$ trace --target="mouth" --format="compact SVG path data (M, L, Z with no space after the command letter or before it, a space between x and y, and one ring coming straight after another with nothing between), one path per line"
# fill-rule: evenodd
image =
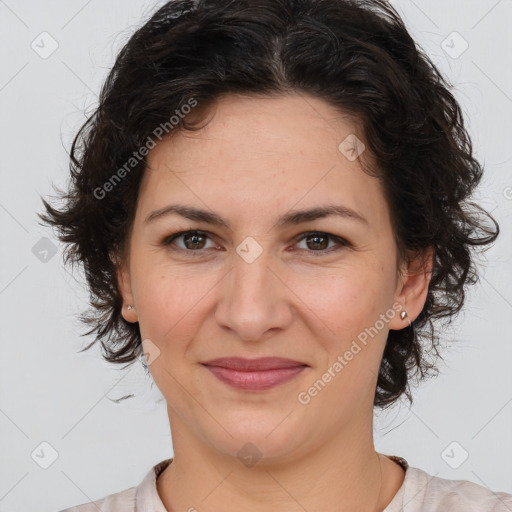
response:
M201 364L208 366L212 366L241 371L259 371L294 368L307 365L304 363L286 358L276 357L266 357L253 359L237 357L224 357L202 362Z
M307 364L289 359L275 357L271 357L252 359L232 357L211 360L200 363L207 369L220 381L234 388L249 391L263 391L274 387L289 381L309 367Z

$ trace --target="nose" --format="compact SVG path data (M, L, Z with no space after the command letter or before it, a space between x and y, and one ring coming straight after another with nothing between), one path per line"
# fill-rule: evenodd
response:
M292 321L292 309L291 302L293 294L279 274L278 265L272 265L270 251L263 250L262 254L253 261L245 259L237 253L233 257L232 268L219 285L219 298L215 314L216 321L222 328L231 330L236 337L243 341L262 341L268 331L286 329Z

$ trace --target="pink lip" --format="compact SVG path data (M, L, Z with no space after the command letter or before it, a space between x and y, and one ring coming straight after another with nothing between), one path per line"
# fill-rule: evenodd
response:
M304 370L308 366L302 363L288 359L273 357L254 359L236 358L220 358L202 363L209 370L221 381L235 388L247 390L264 390L269 389L290 380Z

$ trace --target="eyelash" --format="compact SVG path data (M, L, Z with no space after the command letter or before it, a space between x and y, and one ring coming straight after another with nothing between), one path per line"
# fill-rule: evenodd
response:
M339 246L332 248L315 251L304 249L299 249L313 254L316 257L339 251L342 247L351 247L351 244L346 240L340 237L328 233L317 231L311 231L301 234L297 240L296 238L295 245L301 242L306 238L314 236L325 237L336 242ZM181 231L167 236L160 244L170 248L173 241L187 234L203 236L211 239L211 238L208 232L197 230L189 230L185 231ZM177 247L170 250L189 254L194 257L196 256L200 256L205 249L192 250L190 249L184 249Z

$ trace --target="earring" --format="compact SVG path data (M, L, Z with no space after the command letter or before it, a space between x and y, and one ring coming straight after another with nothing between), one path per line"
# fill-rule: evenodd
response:
M401 319L403 320L408 316L406 311L402 311L400 314ZM409 318L408 317L409 327L411 327L411 322Z
M133 309L133 305L131 304L130 304L127 306L127 310L129 310Z

